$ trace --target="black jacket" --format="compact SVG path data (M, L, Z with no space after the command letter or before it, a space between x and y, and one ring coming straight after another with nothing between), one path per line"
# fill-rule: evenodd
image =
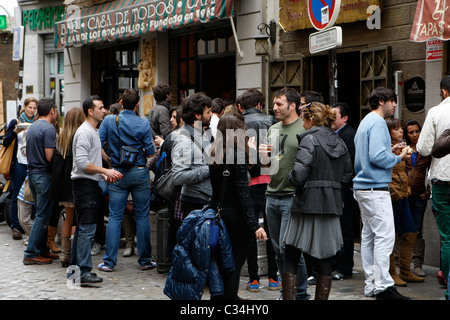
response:
M235 164L226 167L231 172L225 190L224 199L222 205L225 208L231 208L238 211L248 227L249 231L254 232L260 227L253 211L252 200L249 191L249 186L247 164L238 164L235 160ZM209 167L211 183L213 194L210 202L213 209L217 208L221 196L222 180L224 178L223 173L225 165L221 164L222 165L210 165Z
M321 127L313 127L305 132L297 135L299 146L298 151L293 166L288 176L289 181L296 187L291 211L294 213L313 214L329 214L342 215L342 204L341 185L348 185L351 181L353 171L349 154L345 143L328 127L323 126Z
M256 140L257 146L262 143L261 139L266 136L268 129L276 122L273 116L267 115L263 113L257 108L251 108L244 111L243 114L245 120L246 128L246 132L249 137L255 136ZM258 157L258 165L251 166L249 170L251 177L256 177L261 175L261 171L259 163L259 154Z

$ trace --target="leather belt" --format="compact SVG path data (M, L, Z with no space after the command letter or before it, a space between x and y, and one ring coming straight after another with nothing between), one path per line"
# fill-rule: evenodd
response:
M443 181L436 179L432 179L432 184L443 185L450 185L450 181Z
M377 188L363 189L357 189L360 191L389 191L389 187L381 187Z

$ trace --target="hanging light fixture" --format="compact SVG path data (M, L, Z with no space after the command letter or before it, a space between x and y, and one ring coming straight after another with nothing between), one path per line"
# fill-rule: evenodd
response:
M269 45L267 40L269 39L273 45L276 41L276 24L274 20L271 20L269 24L264 23L260 23L257 27L259 33L253 38L255 41L255 51L256 55L268 55L269 49Z

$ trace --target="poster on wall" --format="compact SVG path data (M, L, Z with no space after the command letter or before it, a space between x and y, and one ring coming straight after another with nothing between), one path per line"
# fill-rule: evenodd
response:
M429 39L431 40L427 40L426 49L426 60L429 61L438 61L442 60L443 56L443 41L439 39Z
M406 108L410 111L416 113L424 111L425 105L425 80L421 77L417 76L409 79L404 83L404 100Z

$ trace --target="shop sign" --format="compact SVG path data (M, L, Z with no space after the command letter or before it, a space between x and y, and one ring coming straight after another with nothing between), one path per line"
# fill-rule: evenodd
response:
M136 0L133 5L129 7L129 0L117 0L100 5L81 9L72 8L66 13L61 21L55 24L55 47L60 48L64 47L79 46L100 42L137 37L143 34L158 31L162 31L196 23L203 23L218 19L233 16L234 0Z
M432 1L428 0L418 0L413 24L410 35L410 40L418 42L426 41L432 38L435 38L443 40L450 40L450 26L448 22L450 19L450 8L447 3L447 1L441 0L436 0Z
M313 33L309 37L309 50L311 54L313 54L324 51L339 47L342 45L342 29L339 27L334 27L325 30Z
M303 0L279 0L280 4L280 9L279 13L280 17L280 24L286 32L302 29L314 28L309 19L307 1ZM337 25L344 23L347 23L367 20L368 16L367 10L371 6L381 6L380 0L341 0L339 15L336 21Z
M5 15L0 15L0 29L5 30L3 29L7 29L7 20Z
M36 9L27 10L23 10L22 16L23 26L31 30L35 31L40 30L53 29L55 25L55 22L59 21L65 12L65 6L57 6L55 7L47 7Z
M404 99L406 107L409 111L414 112L423 112L425 105L425 80L421 77L413 77L405 82L404 87Z
M24 38L24 29L23 25L18 27L14 27L13 30L13 51L12 60L15 61L21 61L23 58Z
M443 41L439 39L432 39L427 41L426 50L426 60L429 61L435 61L442 60L443 56Z

